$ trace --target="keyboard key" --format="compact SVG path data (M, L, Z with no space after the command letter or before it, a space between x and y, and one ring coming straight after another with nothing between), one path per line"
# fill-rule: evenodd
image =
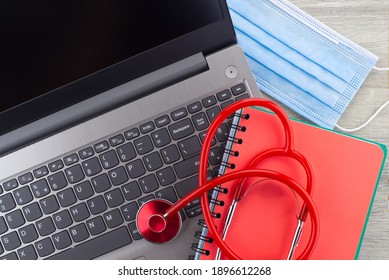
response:
M143 175L146 171L141 160L139 159L136 160L126 165L126 168L131 178L134 179Z
M63 229L69 227L73 222L70 215L68 210L64 210L60 212L53 215L53 219L57 228L59 229Z
M200 131L205 129L208 128L209 124L209 123L206 116L204 112L201 112L192 117L192 120L196 129L196 130Z
M134 147L132 143L127 143L117 148L116 150L120 160L123 162L126 162L136 157L136 153Z
M160 168L163 164L158 152L154 152L144 157L143 158L144 163L148 171L154 171Z
M187 107L189 112L192 114L197 112L201 110L202 109L202 105L201 104L198 100L197 102L191 104Z
M91 199L87 201L87 202L90 212L94 215L100 214L100 213L104 212L107 208L107 206L102 196L98 196Z
M10 251L15 249L19 247L21 244L20 240L18 236L17 232L14 231L10 233L2 236L1 239L3 245L5 250Z
M140 179L139 182L140 186L144 193L149 193L155 191L159 186L154 174L150 174Z
M186 196L189 193L198 187L198 176L195 176L180 182L175 185L175 188L179 197L182 198Z
M94 155L94 151L92 147L88 147L78 152L79 155L81 159L85 159L90 157Z
M105 140L99 143L94 145L94 149L96 153L100 153L108 149L109 147L109 145L107 141Z
M184 159L187 159L199 154L200 154L201 146L200 141L199 141L197 136L195 135L185 140L178 143L178 146L182 155Z
M33 224L30 224L18 230L20 238L21 238L22 242L26 244L38 239L38 234Z
M30 189L28 186L24 186L24 187L18 189L13 192L14 197L18 205L24 205L32 201L33 197L31 193Z
M123 223L123 219L118 209L116 209L103 215L104 217L104 219L109 229L110 228L114 228L118 226Z
M70 208L70 212L74 221L77 222L83 221L83 220L87 219L90 215L87 207L85 203L81 203L77 205Z
M188 203L187 204L184 208L186 210L190 209L196 206L200 205L200 203L201 199L199 198L195 198L194 200Z
M31 172L29 172L25 174L18 177L18 180L21 185L26 184L32 181L33 181L34 178Z
M152 194L145 196L139 199L138 200L138 204L141 206L148 201L149 201L155 198L153 194Z
M180 108L182 109L179 109L171 113L171 118L175 121L176 121L183 118L187 116L187 114L188 114L186 109L184 108Z
M245 92L246 90L246 88L244 84L242 83L240 84L235 86L231 88L232 94L235 95L235 96Z
M54 244L55 248L56 248L59 250L65 249L65 248L69 247L72 243L72 242L69 235L67 231L66 230L55 234L52 236L52 240Z
M37 229L40 236L46 236L54 232L55 231L55 227L51 217L47 217L35 223Z
M124 202L124 199L119 188L117 188L113 190L104 194L104 196L109 207L113 208L118 206Z
M101 162L104 169L109 169L114 167L119 164L119 161L117 156L114 150L111 150L99 156Z
M216 94L217 98L220 102L222 102L230 98L231 98L231 94L230 90L227 89L223 91Z
M143 239L142 235L139 232L137 226L135 222L128 224L128 226L129 230L134 240L138 240Z
M8 230L8 228L5 221L3 217L0 216L0 235L4 233Z
M176 178L173 170L170 166L161 170L156 173L158 180L161 186L166 186L171 184L176 181Z
M219 107L217 106L211 108L206 111L208 117L210 121L211 123L221 111Z
M41 179L31 184L30 187L34 196L37 198L43 197L49 193L50 193L50 189L46 179Z
M28 222L31 222L36 220L42 216L42 213L39 206L37 202L35 202L22 208L23 213L25 217Z
M174 162L180 159L180 155L178 150L176 146L174 145L172 145L168 147L161 150L160 152L163 159L166 164L169 164Z
M93 259L98 257L109 252L122 247L131 243L132 240L128 231L125 226L119 228L81 244L69 250L67 250L53 256L49 257L49 259L66 260L82 260Z
M69 183L74 184L79 182L85 178L85 176L80 165L78 164L77 164L65 170L65 174L67 178Z
M122 134L120 134L110 138L109 141L110 145L113 147L117 146L123 143L124 143L125 140Z
M6 215L5 214L5 219L7 222L8 226L10 229L14 229L19 227L23 225L25 222L25 220L22 214L21 210L16 210L12 212Z
M58 210L59 208L59 206L56 197L53 195L50 196L39 201L42 211L46 214L50 214Z
M35 243L35 248L37 252L40 257L45 257L49 255L55 251L54 247L49 237L46 238Z
M14 200L12 196L13 195L9 193L7 194L0 196L0 212L4 213L9 211L13 209L16 205Z
M52 190L55 191L62 189L67 186L68 183L67 182L64 173L61 171L47 177L48 182Z
M143 155L153 150L153 145L149 136L147 135L144 136L138 139L134 140L135 149L136 149L139 155Z
M227 125L228 124L222 123L218 129L217 128L216 134L216 138L217 138L219 142L223 142L227 141L229 134L230 130Z
M173 187L169 187L155 193L157 199L158 198L165 199L173 203L177 201L177 197L174 191Z
M136 218L139 207L137 206L136 202L132 202L130 203L125 205L121 207L121 211L123 215L125 220L128 221L134 220Z
M134 128L127 131L124 133L125 137L127 140L131 140L139 136L140 134L139 130L138 128Z
M77 200L75 195L72 189L70 188L68 188L58 193L57 196L59 202L62 207L66 207L71 205L75 203Z
M233 100L229 100L221 104L221 108L222 110L226 108L235 102ZM229 115L229 118L233 117L233 113L230 117Z
M20 260L35 260L37 259L37 255L35 250L33 246L34 245L29 245L25 247L18 250L17 253L18 256Z
M53 172L57 171L63 168L64 166L63 162L61 161L63 160L56 160L58 161L53 162L48 165L50 171Z
M174 165L174 170L175 170L178 177L178 178L182 179L195 174L198 173L200 160L199 157L200 156L196 156L178 163Z
M152 139L154 143L155 147L159 148L164 146L170 143L171 141L170 136L166 128L163 128L159 130L152 133L151 136Z
M201 214L202 213L202 209L201 206L197 206L193 208L185 211L185 212L188 217L188 218L192 218Z
M206 137L206 132L203 132L199 134L200 140L202 144L204 141L205 135ZM213 137L211 141L211 146L214 146L217 142L215 137Z
M88 238L89 236L89 234L87 230L85 225L83 223L69 229L69 232L74 242L80 242Z
M134 181L132 182L127 184L121 187L121 188L126 200L130 201L135 199L139 197L142 193L138 184L136 181Z
M83 162L82 161L82 166L86 175L89 176L93 176L101 172L102 170L101 164L97 158L98 157L94 157L90 159Z
M246 93L247 94L243 94L235 98L235 101L238 101L249 98L251 97Z
M8 181L4 183L3 182L3 187L5 191L9 191L15 188L19 185L17 180L16 179L12 179Z
M203 99L202 102L203 106L206 108L208 108L216 104L217 102L216 98L214 97L216 96L210 96L208 97Z
M86 224L89 231L92 236L100 234L106 230L106 227L102 217L99 216L95 218L87 221Z
M155 128L154 123L150 121L150 122L147 123L140 126L139 129L140 127L140 131L143 135L144 134L148 133L154 130Z
M79 161L79 158L77 154L75 153L70 155L69 155L64 158L63 160L66 166L69 166Z
M79 200L83 200L88 198L92 196L94 193L90 182L88 181L83 181L83 182L74 186L74 190Z
M3 192L3 190L1 186L0 187L0 194L4 193Z
M33 173L33 174L37 179L47 175L49 171L48 170L46 166L43 166L39 168L34 170Z
M159 128L166 125L170 123L170 119L169 116L165 115L165 116L160 117L155 120L155 123L158 128Z
M125 170L124 167L121 166L111 171L108 174L111 181L114 186L122 185L124 183L128 181L128 179L129 179Z
M210 160L211 165L220 165L222 161L223 156L221 152L219 147L215 147L211 149L209 157L209 162Z
M103 192L107 190L111 187L111 184L108 178L107 174L102 174L100 175L95 177L91 179L91 182L94 189L97 193Z
M0 256L4 251L4 250L0 242ZM0 259L2 259L1 257Z
M16 254L17 253L12 252L12 253L5 255L1 257L0 256L0 260L18 260L18 258Z
M188 136L192 134L195 131L191 121L190 119L184 119L179 122L176 123L169 126L169 130L171 135L174 140L178 140Z

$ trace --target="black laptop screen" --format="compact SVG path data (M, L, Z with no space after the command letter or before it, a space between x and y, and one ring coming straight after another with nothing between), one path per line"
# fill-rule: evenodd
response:
M81 0L43 0L34 1L10 0L0 2L0 55L1 59L0 66L0 113L8 109L59 88L65 85L163 44L174 39L210 24L221 20L223 16L218 0L140 0L136 1L120 0L111 1Z

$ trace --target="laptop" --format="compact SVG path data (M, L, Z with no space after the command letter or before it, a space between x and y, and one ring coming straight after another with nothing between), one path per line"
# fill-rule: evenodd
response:
M137 230L135 218L138 209L145 202L156 197L175 202L197 187L197 171L201 143L209 125L221 110L237 100L260 95L242 51L237 44L225 0L115 1L68 1L7 1L1 4L0 14L1 56L0 95L0 259L186 259L195 253L192 244L197 242L195 232L201 229L201 210L198 198L181 210L183 224L181 232L173 241L162 245L152 244L144 240ZM209 159L208 179L216 177L228 132L228 119L215 136Z

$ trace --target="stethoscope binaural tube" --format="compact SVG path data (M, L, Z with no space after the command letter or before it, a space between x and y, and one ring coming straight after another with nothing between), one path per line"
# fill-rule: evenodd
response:
M166 201L157 199L147 202L139 209L137 217L137 226L140 233L144 236L146 240L157 243L167 242L175 237L178 233L181 226L181 221L179 211L189 202L201 195L201 201L202 211L210 234L215 242L226 257L230 259L241 259L224 241L221 235L219 235L210 213L207 191L219 185L227 182L233 180L243 179L247 177L263 177L279 181L287 185L303 199L304 204L300 213L300 219L305 219L308 212L311 218L311 235L304 251L297 259L307 259L313 251L316 245L319 234L319 219L316 207L311 197L313 188L313 174L310 166L307 160L299 153L293 149L293 132L290 121L287 116L279 106L272 102L262 99L247 99L237 102L229 106L218 115L211 124L204 139L200 157L199 176L199 187L174 204ZM307 173L307 189L305 189L292 179L284 174L275 171L259 169L254 169L235 171L214 179L208 182L206 176L207 170L208 156L210 151L211 141L218 128L226 118L240 109L249 106L259 106L270 109L278 116L282 123L285 135L285 145L283 149L273 149L266 152L268 157L273 153L280 154L294 158L302 164ZM255 161L261 159L261 154Z

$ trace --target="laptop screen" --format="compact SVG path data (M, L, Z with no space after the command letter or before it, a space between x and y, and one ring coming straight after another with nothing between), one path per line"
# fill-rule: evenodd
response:
M202 0L136 1L79 1L14 1L3 1L0 10L0 31L2 40L1 49L1 60L0 91L3 95L0 104L0 112L11 107L114 64L213 22L221 19L222 16L217 1Z
M121 72L121 79L109 78L112 84L100 87L96 81L92 86L84 85L84 90L74 94L75 90L65 93L64 86L120 63L156 50L160 47L184 39L185 35L191 34L215 23L223 21L223 11L219 0L201 0L137 1L119 0L113 1L93 0L46 0L32 1L14 0L0 2L0 34L2 43L0 45L1 68L0 83L0 123L6 123L4 112L9 111L19 105L53 92L60 98L64 99L64 104L69 105L92 96L101 91L137 77L196 52L192 46L186 47L181 54L167 54L163 56L168 58L142 60L143 64L127 67L128 74L125 78ZM33 108L21 112L33 113ZM30 115L30 121L39 117ZM44 101L50 108L54 104ZM197 52L203 48L197 45ZM52 111L46 111L46 115Z

